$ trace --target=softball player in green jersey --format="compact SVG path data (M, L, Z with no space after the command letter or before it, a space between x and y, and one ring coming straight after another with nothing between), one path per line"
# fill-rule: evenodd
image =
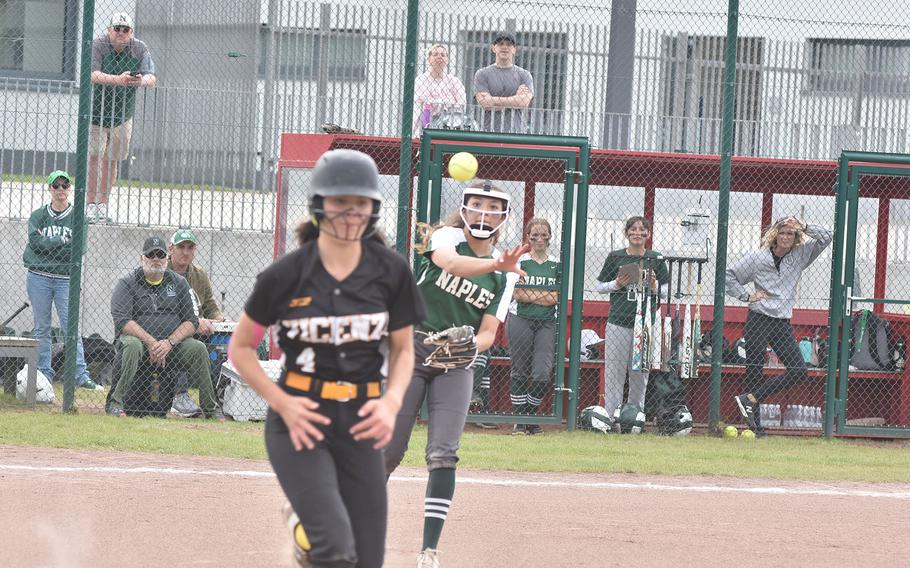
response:
M428 412L428 437L425 455L429 476L425 500L423 545L417 561L418 566L439 567L437 546L454 493L457 453L471 397L473 373L469 363L465 367L446 370L429 366L428 357L433 349L422 341L427 333L439 332L455 326L471 326L475 331L477 352L486 351L493 344L498 326L505 319L516 278L507 278L506 272L524 274L517 261L529 248L523 245L498 255L493 247L510 212L510 196L487 181L464 189L461 209L441 226L428 230L418 252L424 255L418 275L418 284L427 306L427 317L418 328L415 338L415 369L396 421L392 440L386 449L386 471L389 475L396 469L406 452L410 435L422 404L426 400Z
M630 246L610 252L594 287L597 292L610 294L610 310L604 334L606 351L604 407L610 413L621 406L626 375L629 379L628 403L637 405L643 411L649 375L649 370L644 368L638 371L632 369L631 359L633 347L633 329L636 312L636 300L634 287L628 287L632 279L627 273L620 274L619 270L623 265L641 262L645 259L661 259L660 253L646 249L645 245L650 235L650 223L645 217L635 216L627 219L624 231ZM665 262L659 260L655 272L655 279L660 291L659 297L666 298L669 275ZM655 302L651 310L657 311L658 307ZM648 260L653 263L658 260Z
M559 264L548 252L552 232L549 222L540 218L532 218L525 229L524 240L530 244L531 251L520 259L520 266L528 275L521 278L516 285L509 317L506 323L511 363L511 386L510 391L513 413L523 415L535 415L553 378L556 328L556 305L558 301L557 283ZM538 434L543 430L538 424L519 424L514 425L513 435Z

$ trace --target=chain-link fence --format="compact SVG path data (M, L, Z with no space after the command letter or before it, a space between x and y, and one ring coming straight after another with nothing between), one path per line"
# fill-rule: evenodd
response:
M52 251L65 248L74 214L61 216L52 204L51 170L75 172L80 54L92 51L91 112L85 187L89 228L83 263L79 316L87 371L77 364L77 384L90 380L106 390L76 389L76 407L103 409L122 368L122 344L111 303L120 279L138 276L146 239L156 235L175 259L181 244L169 242L178 228L190 228L195 246L176 263L205 270L212 291L198 302L202 319L236 321L257 273L293 242L293 228L305 215L307 168L328 147L356 147L375 156L383 176L382 226L388 239L407 249L413 243L418 147L403 153L399 137L404 125L418 138L423 128L588 137L592 147L585 235L581 306L582 329L578 392L566 396L577 408L641 400L642 374L627 382L624 333L637 337L626 315L640 297L655 306L652 336L663 338L669 316L671 337L649 379L642 410L650 420L684 400L696 424L706 424L712 408L723 422L740 423L742 404L770 428L815 431L822 425L833 249L823 245L835 224L836 159L843 149L907 153L910 95L910 31L891 2L741 4L738 15L732 178L729 209L718 211L727 15L726 2L472 2L416 1L417 13L380 3L206 0L188 7L176 2L95 2L94 20L83 23L78 0L0 2L1 216L6 250L2 258L3 320L29 301L5 331L41 337L38 365L61 400L60 313L66 311L68 260ZM906 290L906 229L901 192L860 192L856 206L854 297L902 299ZM852 419L907 427L903 305L872 303L856 323L883 320L889 347L856 367ZM498 176L514 196L514 215L503 245L517 243L533 217L550 221L548 255L558 258L573 241L561 224L562 185L541 162ZM489 365L489 404L481 394L476 410L486 420L538 401L551 413L553 394L514 394L508 322L503 325ZM717 221L727 215L723 369L719 385L712 385L709 366L718 262ZM638 215L648 221L644 248L662 253L666 276L641 282L639 293L616 281L620 271L642 273L622 266L641 250L625 224ZM174 379L159 376L135 395L163 411L186 381L196 411L202 364ZM231 325L203 326L199 338L216 399L223 399L220 365ZM663 359L700 316L701 333L688 349L689 379L669 370ZM27 243L30 215L53 227ZM440 210L452 210L456 187L445 180ZM415 160L406 184L397 179L404 154ZM413 105L405 106L408 72L414 71ZM780 231L805 245L776 247ZM15 398L15 373L6 373L7 399ZM416 50L407 51L409 23L416 26ZM8 344L4 354L28 354L31 347ZM81 25L92 29L93 44L79 42ZM287 132L313 135L289 142L280 136ZM22 266L26 248L37 256Z

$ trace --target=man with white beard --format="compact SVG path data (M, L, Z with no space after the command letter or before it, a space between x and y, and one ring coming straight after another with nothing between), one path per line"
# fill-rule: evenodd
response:
M129 397L130 389L136 387L137 372L142 364L146 372L176 364L186 370L193 384L199 385L200 403L206 418L224 419L221 411L217 408L209 368L208 352L205 345L192 337L200 322L195 314L189 285L186 279L167 268L167 251L165 241L158 237L148 237L143 246L139 267L119 280L112 295L111 312L121 352L121 370L108 401L107 414L124 416L124 401Z

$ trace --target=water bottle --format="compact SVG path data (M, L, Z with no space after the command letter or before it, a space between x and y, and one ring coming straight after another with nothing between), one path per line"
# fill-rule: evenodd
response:
M430 124L432 117L432 105L429 103L424 103L421 116L421 124L422 128L427 128Z
M810 364L812 361L812 343L809 337L803 336L799 343L799 349L801 353L803 359L806 364Z
M900 337L897 341L895 347L893 366L894 370L898 372L903 372L906 365L906 346L904 337Z

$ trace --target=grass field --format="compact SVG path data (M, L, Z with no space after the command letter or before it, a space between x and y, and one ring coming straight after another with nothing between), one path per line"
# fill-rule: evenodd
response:
M467 469L556 472L652 474L682 476L720 476L825 481L910 482L910 444L902 441L869 443L845 440L798 437L771 437L756 441L698 436L681 437L637 436L608 436L585 432L549 431L541 436L517 437L473 431L469 425L462 440L460 467ZM259 459L265 459L261 423L220 423L197 420L115 418L94 414L65 415L55 411L22 411L11 409L0 412L0 444L44 447L106 450ZM425 427L417 427L403 465L421 466L426 433Z

